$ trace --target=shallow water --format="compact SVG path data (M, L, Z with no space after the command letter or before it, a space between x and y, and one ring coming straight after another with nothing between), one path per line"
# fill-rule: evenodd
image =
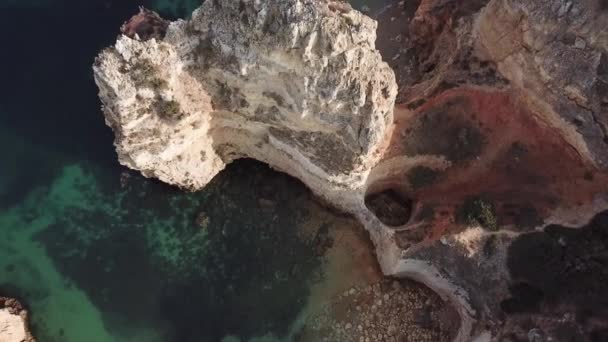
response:
M254 162L242 161L223 173L204 192L185 194L134 175L123 178L123 188L118 180L98 173L94 165L79 163L64 166L48 186L40 186L32 190L21 203L6 210L0 216L2 241L0 275L4 287L25 299L32 308L35 332L42 341L91 341L91 335L101 341L184 341L217 340L228 334L249 338L270 333L283 337L304 306L311 285L322 278L322 259L314 254L313 241L299 238L296 230L318 213L308 192L295 181Z
M0 151L3 157L0 166L0 293L21 297L30 308L33 332L41 342L124 341L218 341L229 335L245 340L288 340L309 306L319 284L327 281L326 266L335 263L352 279L351 264L331 262L319 251L330 232L356 224L330 212L316 202L302 184L253 161L241 161L229 167L202 192L184 193L126 170L117 164L110 130L104 125L91 72L91 63L100 49L113 43L120 24L142 5L155 6L169 16L185 16L189 6L119 0L53 0L25 2L0 1L0 72ZM332 292L340 289L340 281L332 278ZM378 270L366 270L373 279ZM303 238L303 229L313 233Z

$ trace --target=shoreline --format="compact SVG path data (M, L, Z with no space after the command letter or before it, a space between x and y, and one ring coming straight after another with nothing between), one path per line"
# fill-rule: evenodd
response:
M0 294L0 330L2 333L2 342L36 342L36 339L32 335L30 328L29 316L29 312L24 305L22 301L10 297L6 297Z

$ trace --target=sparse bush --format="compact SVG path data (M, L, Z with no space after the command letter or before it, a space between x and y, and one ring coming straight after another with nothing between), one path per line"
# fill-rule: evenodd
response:
M182 118L184 114L183 113L180 105L177 101L173 100L168 101L164 100L157 101L157 110L160 117L167 120L178 120Z
M159 77L158 78L159 73L158 69L149 59L144 59L133 66L134 70L132 76L137 86L151 88L155 90L162 90L168 88L168 84L167 81Z
M168 88L168 84L166 80L159 78L155 77L149 81L149 86L153 87L152 88L157 90L166 89Z
M460 222L472 225L479 225L486 229L493 231L498 230L498 222L494 206L491 202L485 200L480 198L474 198L466 201L460 209L459 211L458 218Z

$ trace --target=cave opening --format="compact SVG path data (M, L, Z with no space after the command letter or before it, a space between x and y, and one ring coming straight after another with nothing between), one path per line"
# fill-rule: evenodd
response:
M384 224L390 227L397 227L402 226L408 223L411 217L413 206L413 200L398 190L393 188L389 188L381 191L371 193L366 195L364 201L367 208Z

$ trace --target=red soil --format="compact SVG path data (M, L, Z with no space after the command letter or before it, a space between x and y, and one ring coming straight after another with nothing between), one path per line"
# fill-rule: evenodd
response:
M396 108L394 130L384 159L405 155L412 158L418 151L420 155L433 154L435 149L451 161L451 166L440 173L435 182L411 191L408 195L417 203L413 215L414 219L426 205L433 207L434 213L431 218L425 217L419 220L433 223L433 229L427 232L427 238L436 239L450 229L454 229L457 209L469 198L480 196L494 204L499 225L507 225L527 219L544 219L557 207L576 207L590 202L595 194L608 187L607 177L583 160L576 150L561 136L560 132L526 109L526 105L507 92L482 90L475 88L458 88L443 92L412 112L401 105ZM408 169L382 182L399 186L407 181ZM469 132L479 132L479 139L466 142L466 138L475 135ZM425 128L436 133L430 135L425 133ZM458 152L451 158L447 154L452 151ZM463 143L463 148L449 149ZM467 154L467 147L472 150Z

